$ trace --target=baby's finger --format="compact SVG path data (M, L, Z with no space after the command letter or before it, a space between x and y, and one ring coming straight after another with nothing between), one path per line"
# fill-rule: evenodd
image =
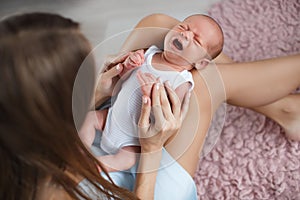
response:
M145 79L148 81L146 82L150 82L153 83L157 81L155 80L157 80L153 74L149 73L144 73ZM160 78L157 79L160 80Z
M143 73L139 70L138 70L136 75L139 83L140 83L140 87L141 86L145 85L146 82L145 82Z
M155 81L155 78L152 74L148 73L144 73L139 70L137 73L137 77L141 85L141 86L143 85L147 85L145 84L152 83L152 85Z
M131 57L128 59L128 63L127 68L129 69L133 69L141 65L135 58Z
M135 52L134 52L133 56L131 58L134 63L138 65L142 65L142 64L144 61L144 50L139 50Z
M135 52L138 53L140 55L144 55L144 49L140 49Z
M152 88L152 85L156 82L154 81L145 74L144 74L143 78L144 84L145 86L149 86L150 87L151 86Z
M134 63L138 63L140 60L140 58L138 54L134 53L134 55L133 53L131 57L130 55L130 60Z

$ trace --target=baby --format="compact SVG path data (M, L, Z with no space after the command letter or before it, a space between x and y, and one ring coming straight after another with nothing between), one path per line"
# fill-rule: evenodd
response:
M103 130L101 142L101 148L109 154L98 158L105 166L108 171L120 171L129 169L136 163L136 156L133 152L139 152L138 123L142 100L142 95L149 95L150 91L146 86L158 78L163 82L167 81L175 91L181 101L182 101L187 92L193 89L194 84L191 73L189 72L192 68L201 69L203 68L222 51L223 43L223 34L219 25L211 18L205 15L197 14L188 17L182 22L173 27L166 35L164 41L164 49L163 51L152 45L145 53L141 50L131 52L123 64L127 69L132 69L122 76L123 81L119 93L109 109L89 113L83 126L79 133L82 140L90 147L95 137L95 129ZM98 120L93 120L96 113Z

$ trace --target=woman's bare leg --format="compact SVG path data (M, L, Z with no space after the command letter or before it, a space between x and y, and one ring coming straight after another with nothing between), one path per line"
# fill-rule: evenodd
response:
M205 139L207 133L211 122L213 110L212 100L209 88L206 83L202 76L195 70L193 72L193 77L196 84L195 85L190 101L189 110L182 126L179 132L165 147L172 157L193 177L198 166L200 155Z
M254 107L249 107L249 109L251 109L264 115L272 119L278 123L285 131L285 133L288 138L300 141L300 94L293 94L295 95L290 95L286 96L279 100L264 106ZM215 60L216 65L217 64L234 63L234 61L229 57L223 53L221 53Z
M277 122L285 131L285 135L290 139L298 141L300 141L300 94L291 94L271 104L264 106L254 108L250 108L253 110L257 112L261 113Z
M294 122L299 121L299 108L295 109L300 96L287 96L300 85L300 55L291 56L246 63L241 63L219 64L216 66L208 66L205 70L201 71L201 75L193 73L196 85L194 91L197 98L195 103L190 106L190 112L181 131L167 147L167 149L176 159L178 156L177 147L183 144L184 139L189 138L193 140L185 143L187 148L181 148L181 156L178 161L192 176L195 172L197 165L199 153L202 148L203 144L211 119L212 115L220 103L227 100L230 104L250 108L266 115L279 122L289 133L293 132L288 128L293 126L293 130L297 128ZM224 84L225 94L222 94L222 85L216 77L218 74L217 68L220 73ZM290 112L285 115L281 115L281 111L289 110ZM195 114L195 110L199 110L199 117ZM195 124L199 125L192 130L191 127ZM293 120L282 119L287 116Z
M248 63L231 63L228 68L218 65L222 75L226 88L227 101L231 104L249 108L265 115L272 119L282 126L285 131L287 137L294 140L300 141L300 95L290 95L292 91L296 89L300 84L300 54L298 55L289 56Z
M240 63L220 64L217 66L222 76L224 83L227 97L226 100L231 104L244 107L253 107L264 106L274 102L288 95L300 85L300 55L295 55L277 58L245 63Z

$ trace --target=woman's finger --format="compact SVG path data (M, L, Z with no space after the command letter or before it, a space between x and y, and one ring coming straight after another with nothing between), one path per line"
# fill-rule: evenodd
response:
M104 65L105 67L105 69L109 69L113 67L111 66L118 64L116 63L120 63L124 62L129 55L130 52L125 52L127 53L122 53L118 55L114 56L107 57L107 58Z
M180 101L176 93L172 88L170 85L169 81L167 81L166 83L165 81L165 86L170 102L172 106L172 111L174 116L177 118L180 116L181 110Z
M121 53L115 57L111 60L111 64L114 64L124 62L129 55L130 52L125 52L127 53Z
M156 82L152 88L152 94L151 98L152 100L152 106L161 106L160 97L160 93L159 91L161 86L160 86L161 84L157 82Z
M123 64L120 63L118 64L107 71L103 73L103 77L107 79L111 79L115 77L121 73L124 67Z
M155 120L154 129L155 127L156 131L160 131L162 129L165 122L164 114L163 114L160 97L161 84L159 83L155 83L154 87L152 89L152 108Z
M166 120L170 121L169 120L174 118L171 108L169 100L166 92L165 87L162 86L160 90L159 89L160 93L160 99L162 107L162 110L164 115L166 119Z
M148 129L150 125L149 118L150 120L151 105L151 101L149 97L145 96L143 96L142 99L143 103L142 101L141 114L139 120L138 125L140 129ZM145 133L144 131L143 133Z

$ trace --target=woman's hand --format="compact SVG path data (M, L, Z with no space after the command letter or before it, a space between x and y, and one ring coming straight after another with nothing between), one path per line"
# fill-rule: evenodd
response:
M188 110L189 100L190 95L188 92L185 97L182 103L181 103L174 90L170 86L168 82L163 85L157 81L153 86L152 89L151 99L145 95L143 97L143 102L141 111L141 115L139 121L139 133L141 149L142 153L158 151L161 150L167 140L175 134L177 133ZM150 116L151 108L155 117L155 122L150 122Z
M129 52L107 57L107 58L104 64L104 69L106 69L106 71L101 73L98 78L96 87L95 98L96 106L100 105L103 101L103 99L104 99L113 95L113 92L115 88L116 84L122 76L133 69L140 66L144 61L144 50L141 49L134 52Z
M154 199L154 192L157 174L160 164L162 156L162 149L167 140L177 133L188 110L189 100L190 95L187 93L182 104L174 91L169 84L163 85L157 80L152 86L151 99L148 95L143 95L143 100L140 119L139 120L139 139L141 147L141 152L139 164L137 172L136 182L134 191L140 199ZM150 115L151 109L153 111L155 122L150 122ZM152 81L152 78L148 79Z
M106 69L106 71L101 73L98 77L95 94L95 100L96 106L100 105L105 99L106 98L112 96L113 91L116 84L119 79L119 76L122 72L124 68L123 64L122 64L127 58L129 54L129 53L124 54L123 52L123 54L119 54L115 56L109 56L106 60L104 64L104 68L102 69Z

